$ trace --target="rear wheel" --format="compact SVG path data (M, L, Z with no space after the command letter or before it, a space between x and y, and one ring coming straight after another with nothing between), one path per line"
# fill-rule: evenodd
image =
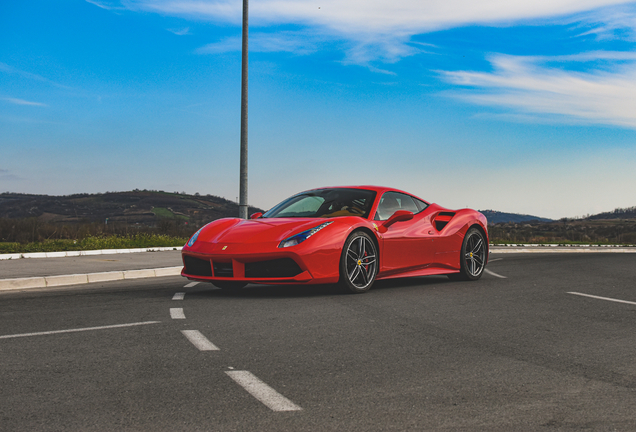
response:
M462 245L460 260L460 272L455 274L447 275L452 280L477 280L482 276L485 266L486 261L487 247L485 236L478 228L470 228L467 232Z
M242 282L226 281L216 281L212 282L215 286L224 290L230 291L234 291L239 290L246 286L247 284Z
M345 242L340 261L340 284L348 291L354 293L363 293L369 290L373 284L378 271L378 256L375 244L369 235L360 231L351 234Z

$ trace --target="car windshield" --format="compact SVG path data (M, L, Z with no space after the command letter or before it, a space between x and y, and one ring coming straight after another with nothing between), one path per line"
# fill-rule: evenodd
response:
M263 215L262 218L306 217L327 218L345 216L356 216L368 218L370 210L376 195L375 191L359 189L336 188L332 189L323 189L304 192L291 197L277 205Z

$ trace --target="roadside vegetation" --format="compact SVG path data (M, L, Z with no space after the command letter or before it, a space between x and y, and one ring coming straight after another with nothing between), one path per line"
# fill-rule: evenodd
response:
M125 249L159 247L174 247L183 246L188 239L187 237L175 237L167 235L153 234L138 234L125 236L116 235L97 237L88 236L80 240L59 239L25 243L0 242L0 254L17 253L42 252L71 251L110 249Z
M2 218L0 222L0 253L19 253L110 249L145 248L150 247L174 247L183 246L198 227L186 224L181 218L172 219L163 219L154 227L113 222L109 224L87 222L72 224L46 223L37 218L12 219Z
M501 223L488 226L491 244L556 244L573 245L580 244L603 245L636 245L636 219L595 219L564 219L548 223L535 222L525 223Z
M210 221L226 217L235 217L238 213L237 203L218 196L147 190L137 190L130 191L56 196L10 193L0 193L0 253L18 253L59 251L182 246L195 231ZM251 206L249 214L263 210Z

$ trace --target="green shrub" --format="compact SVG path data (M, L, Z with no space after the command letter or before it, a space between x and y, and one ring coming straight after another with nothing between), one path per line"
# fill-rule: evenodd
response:
M0 243L0 253L18 253L41 252L68 251L95 250L104 249L123 249L138 248L161 247L180 247L189 239L185 237L177 237L159 234L144 234L130 235L88 236L80 240L59 239L53 240L46 240L21 244L13 242Z

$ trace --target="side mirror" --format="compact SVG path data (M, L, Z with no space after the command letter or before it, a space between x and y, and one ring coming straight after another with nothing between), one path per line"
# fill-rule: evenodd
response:
M382 228L383 228L382 232L384 232L392 225L397 222L412 220L414 216L413 212L405 210L398 210L388 219L382 224Z
M261 217L262 217L263 213L261 212L257 212L253 214L250 217L250 219L257 219Z

